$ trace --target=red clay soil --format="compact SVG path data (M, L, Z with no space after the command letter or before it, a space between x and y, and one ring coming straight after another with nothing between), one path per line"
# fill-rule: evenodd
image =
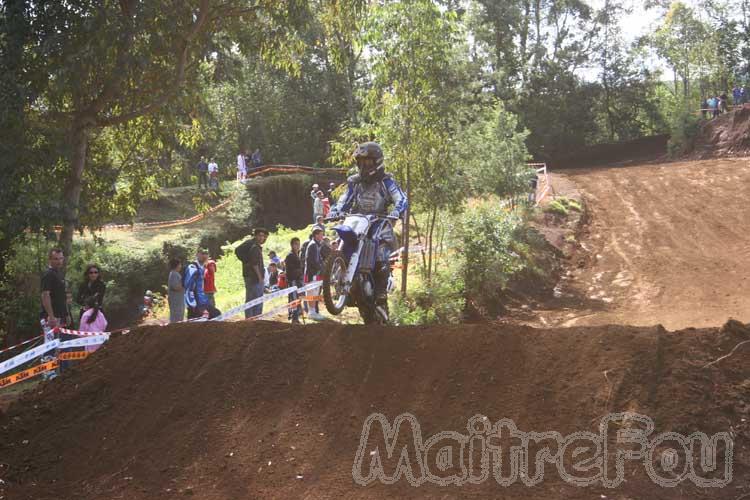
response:
M735 322L720 329L668 332L659 327L611 326L540 330L527 327L488 324L451 327L382 328L338 325L295 327L274 323L227 323L144 328L112 340L97 353L56 380L40 384L0 416L0 499L156 499L189 497L205 499L290 498L342 498L735 499L750 491L749 470L750 367L745 348L713 367L701 368L750 337L750 330ZM554 467L547 465L543 483L530 488L519 483L504 488L491 478L478 485L411 487L404 477L391 486L377 482L364 487L354 483L352 469L365 419L377 411L390 420L408 411L418 418L423 439L442 431L466 432L467 419L481 413L493 422L508 417L523 431L596 432L599 420L605 413L626 410L641 412L656 421L656 432L734 432L733 481L723 489L698 488L688 480L671 489L653 484L638 461L627 465L627 480L616 489L571 486L560 479ZM378 443L387 475L394 473L396 461L385 458L384 439L373 432L366 443L363 475ZM405 443L408 429L399 433L398 443ZM570 464L573 452L568 449L564 463Z
M676 162L659 165L648 164L622 168L583 169L553 172L553 186L564 188L561 178L576 188L588 208L588 223L579 240L584 250L573 259L562 284L563 297L544 306L531 326L591 326L611 324L642 326L661 324L670 330L711 327L723 324L729 317L750 323L750 232L748 228L750 213L745 186L750 185L750 169L746 160L733 159Z
M703 122L693 144L692 152L689 156L696 159L701 159L750 155L750 106L746 106L735 111L721 115L716 118Z

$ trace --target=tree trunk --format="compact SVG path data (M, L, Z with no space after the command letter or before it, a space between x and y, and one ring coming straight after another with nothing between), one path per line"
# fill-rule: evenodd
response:
M403 242L404 251L402 255L402 274L401 293L403 297L406 297L408 284L407 283L408 277L409 255L409 219L411 211L411 194L410 171L410 167L407 162L406 169L406 182L407 198L408 202L406 212L404 219Z
M71 254L73 236L78 223L80 195L82 188L82 179L86 158L88 142L88 128L77 120L73 123L71 139L72 144L71 163L71 170L65 184L63 192L63 226L59 241L67 260Z

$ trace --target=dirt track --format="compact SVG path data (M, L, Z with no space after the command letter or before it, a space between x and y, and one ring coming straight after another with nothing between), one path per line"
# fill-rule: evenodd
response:
M750 179L750 160L734 159L596 169L560 171L554 174L573 182L582 193L590 210L591 222L582 242L590 258L588 265L571 273L564 291L576 299L565 299L569 310L544 312L541 316L550 325L600 325L604 324L663 325L668 329L715 326L722 324L730 317L746 322L750 321L750 207L747 196Z
M9 483L0 493L10 499L162 499L189 495L208 500L258 498L497 498L568 499L591 498L642 499L733 499L748 491L748 426L747 381L750 370L741 355L705 371L701 367L750 335L750 331L734 324L725 329L670 333L657 328L610 327L546 330L494 325L429 328L383 329L347 326L286 327L271 323L148 327L114 340L62 379L44 384L0 417L0 477ZM408 411L420 420L423 440L443 430L465 432L468 418L483 413L493 422L506 417L524 431L597 432L598 421L607 411L639 411L655 419L657 433L666 430L713 433L735 429L734 481L724 490L698 489L688 481L673 489L654 486L637 461L627 467L627 481L615 491L596 486L583 489L564 484L553 466L547 465L541 485L500 487L491 477L480 485L411 487L405 479L392 486L376 483L363 488L353 482L352 470L366 417L380 411L390 420ZM364 450L364 476L376 448L382 453L385 474L394 475L397 461L386 457L384 441L376 426ZM398 444L408 443L409 429L399 433Z

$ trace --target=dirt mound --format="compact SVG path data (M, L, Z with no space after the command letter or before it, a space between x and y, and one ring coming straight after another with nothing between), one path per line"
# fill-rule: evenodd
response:
M88 360L58 379L27 393L0 418L0 497L19 499L160 499L189 495L204 499L449 497L574 499L583 498L735 498L748 488L748 401L750 374L746 353L739 352L708 370L701 368L750 335L742 325L734 323L721 330L693 330L671 333L659 328L608 327L548 330L492 325L447 327L383 328L321 325L298 328L271 323L148 327L114 339ZM648 478L641 463L628 468L627 480L615 491L596 486L583 489L566 484L549 464L542 483L529 489L520 482L505 488L491 477L480 484L443 487L427 484L414 489L404 477L393 486L376 482L364 488L353 481L353 467L364 422L373 413L382 413L390 420L408 411L418 419L424 439L441 431L466 431L467 420L478 413L493 421L509 417L522 431L596 432L599 419L608 412L635 410L654 419L657 432L669 431L713 433L732 429L735 434L734 481L722 490L695 487L689 480L672 489L656 486ZM376 430L364 444L364 469L377 453L383 453L385 473L395 472L397 457L388 461ZM408 432L403 425L397 438L400 444ZM565 464L579 453L567 451Z
M721 115L714 119L703 122L694 140L692 151L689 156L695 159L703 159L721 157L746 156L750 154L750 107L746 107Z
M547 161L549 167L555 169L564 169L588 167L599 167L616 164L624 164L657 160L666 156L667 152L668 135L656 135L628 141L592 145L563 155L559 155Z

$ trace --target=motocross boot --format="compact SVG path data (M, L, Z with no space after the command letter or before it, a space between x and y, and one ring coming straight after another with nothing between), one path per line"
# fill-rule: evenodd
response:
M377 262L376 264L376 268L373 275L375 283L375 302L376 308L381 309L381 314L387 321L388 315L388 299L387 294L388 280L390 273L388 263Z

